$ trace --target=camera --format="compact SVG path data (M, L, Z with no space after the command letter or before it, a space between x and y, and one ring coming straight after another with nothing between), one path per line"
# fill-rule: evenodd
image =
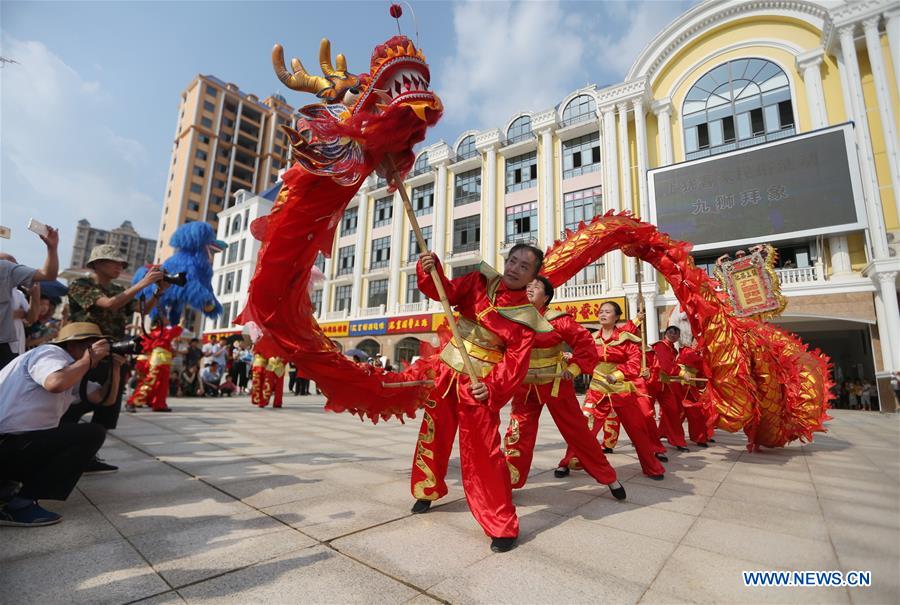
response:
M141 337L137 336L136 337L115 342L110 341L110 350L111 354L130 355L137 355L141 353L143 349L141 339Z
M184 272L181 272L172 274L165 273L162 280L172 285L181 286L185 286L187 282L187 274Z

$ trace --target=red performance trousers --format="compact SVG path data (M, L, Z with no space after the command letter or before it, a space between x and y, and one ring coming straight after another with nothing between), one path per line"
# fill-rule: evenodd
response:
M468 392L468 378L459 376L448 368L444 368L431 397L425 408L412 468L411 489L414 498L422 500L437 500L448 493L445 477L455 435L458 427L462 480L466 498L472 514L489 537L517 537L519 532L518 520L512 500L510 476L501 448L499 412L489 408L490 401L476 402Z
M283 376L278 376L275 372L265 371L261 402L259 403L260 407L266 407L271 398L273 401L273 407L277 408L281 408L283 403Z
M605 457L602 449L581 410L571 381L560 381L557 397L551 395L553 383L525 385L516 392L512 401L512 410L509 426L504 440L507 463L513 488L521 488L526 482L531 466L539 423L539 419L545 403L555 423L569 448L580 461L584 469L601 484L609 484L616 481L616 473Z
M264 386L266 379L265 375L266 371L264 366L253 366L251 373L251 379L250 400L253 405L263 406L268 402L263 398Z
M683 424L685 416L685 411L682 405L683 392L680 385L671 383L660 383L656 393L656 399L660 406L659 433L665 435L669 444L678 447L685 447L686 443Z
M167 364L159 364L157 365L150 365L148 370L137 386L129 401L133 405L148 405L153 409L167 409L167 397L169 389L169 382L171 366Z

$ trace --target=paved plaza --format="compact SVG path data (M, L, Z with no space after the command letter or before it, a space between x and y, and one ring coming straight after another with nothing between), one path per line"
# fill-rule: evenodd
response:
M642 477L633 449L625 439L610 458L627 490L628 500L621 503L580 471L561 481L551 474L565 447L548 414L544 414L531 480L514 495L523 530L516 550L492 555L487 539L469 513L460 485L458 454L450 464L450 494L426 515L410 515L409 470L419 421L370 424L351 416L323 412L321 397L286 397L285 409L256 409L244 398L171 400L176 413L125 415L100 454L122 468L117 475L84 477L68 503L46 503L65 517L61 524L40 529L0 528L0 603L419 603L838 603L896 603L900 597L900 416L835 410L829 433L808 444L748 455L743 436L719 433L712 448L671 454L663 483ZM743 570L871 570L871 588L746 588L740 575Z

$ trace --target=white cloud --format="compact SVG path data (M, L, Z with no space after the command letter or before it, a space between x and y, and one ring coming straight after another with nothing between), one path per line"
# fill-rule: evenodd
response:
M514 111L535 111L554 107L571 89L570 83L574 77L586 83L585 48L582 23L574 15L565 12L559 2L464 2L454 7L455 51L440 71L441 77L437 87L446 109L448 121L468 127L498 126L506 123Z
M7 65L0 73L2 85L2 188L0 192L1 222L13 229L13 241L0 240L0 244L27 264L37 265L43 261L44 249L40 241L23 228L30 216L61 229L60 260L64 267L68 265L77 221L85 217L96 227L111 229L130 219L141 236L155 237L158 229L161 201L137 185L148 169L148 154L141 143L113 131L105 122L113 100L97 82L86 80L42 43L18 40L4 35L4 54L16 59L20 64Z

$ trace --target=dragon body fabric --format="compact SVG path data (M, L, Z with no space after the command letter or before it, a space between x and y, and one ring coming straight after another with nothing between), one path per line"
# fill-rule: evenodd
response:
M262 243L249 291L248 302L236 321L243 324L254 323L262 335L255 350L268 357L277 356L295 365L301 374L314 380L326 396L328 410L353 412L377 422L379 418L410 415L424 403L429 391L423 386L383 387L386 382L411 382L424 377L428 364L421 364L396 375L348 360L324 334L315 320L309 294L310 278L318 252L330 256L335 232L345 209L366 177L375 169L392 182L408 171L414 161L413 146L424 139L427 127L434 124L443 112L439 99L428 90L430 75L423 55L407 37L396 36L374 49L368 74L351 75L341 54L333 67L329 42L322 40L319 57L324 77L308 75L299 60L292 60L293 74L286 70L280 45L273 50L273 65L280 80L293 89L314 93L325 102L301 108L296 129L285 128L292 141L293 166L283 175L283 186L270 214L254 221L250 230Z
M731 432L745 429L751 451L763 446L780 447L796 439L811 440L814 432L823 431L832 385L828 358L818 351L811 351L797 336L762 321L736 317L726 296L717 290L716 282L694 264L689 243L672 240L653 225L639 221L626 213L616 214L609 212L572 231L548 250L542 271L555 286L564 283L581 269L610 251L619 249L628 256L637 257L651 264L669 283L689 321L703 359L703 374L710 379L700 401L716 410L716 426Z

